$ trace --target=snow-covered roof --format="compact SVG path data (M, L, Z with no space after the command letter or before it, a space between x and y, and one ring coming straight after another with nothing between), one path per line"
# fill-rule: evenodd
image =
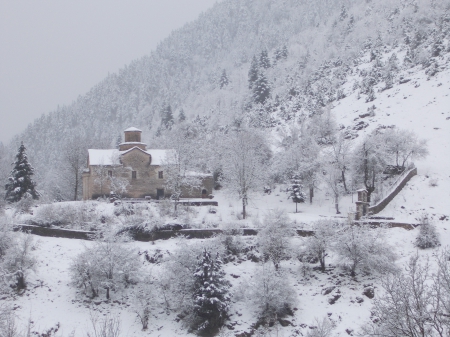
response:
M129 127L131 128L127 128L127 129L123 131L126 132L133 131L137 131L141 132L143 131L134 127Z
M89 164L92 165L96 166L101 165L116 165L118 164L117 160L119 156L120 152L116 149L88 149L89 160Z
M151 165L155 165L174 164L176 161L176 154L175 150L171 149L153 149L145 151L150 154L152 158Z
M94 166L103 165L110 166L119 164L118 157L135 149L137 149L150 155L152 159L151 161L151 165L158 165L171 164L175 163L176 158L175 156L176 152L172 149L152 149L145 151L138 147L134 147L130 149L125 151L119 151L116 149L88 149L89 159L89 164Z

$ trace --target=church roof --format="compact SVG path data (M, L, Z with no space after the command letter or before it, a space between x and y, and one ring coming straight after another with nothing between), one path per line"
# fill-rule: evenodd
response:
M137 131L141 132L143 131L134 127L129 127L131 128L127 128L127 129L123 131L126 132L133 131Z
M120 151L116 149L88 149L89 160L89 164L93 166L98 166L102 165L107 166L121 165L119 160L120 156L133 150L137 149L141 151L150 155L152 159L151 161L151 165L155 165L174 164L176 152L172 149L157 149L143 150L137 147L134 147L130 149L125 151Z

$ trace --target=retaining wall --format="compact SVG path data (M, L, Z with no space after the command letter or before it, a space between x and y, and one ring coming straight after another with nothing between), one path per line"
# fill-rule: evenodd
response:
M368 212L374 214L376 214L382 211L394 198L403 188L406 184L413 176L417 175L417 168L413 168L407 173L400 183L397 184L397 185L388 195L375 205L368 208Z

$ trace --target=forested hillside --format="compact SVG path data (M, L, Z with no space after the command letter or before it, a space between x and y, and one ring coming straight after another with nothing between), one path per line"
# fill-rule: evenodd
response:
M418 65L431 78L445 66L447 58L441 57L449 51L450 1L418 0L399 1L379 0L375 1L359 0L338 1L326 0L309 1L287 0L225 0L203 14L195 21L174 32L158 46L153 53L136 60L115 74L111 74L87 93L78 97L71 105L60 107L36 120L5 149L0 149L0 177L4 182L10 170L9 164L21 140L27 146L30 161L35 167L37 185L43 195L51 200L68 200L77 198L74 185L80 183L80 172L86 164L87 147L107 148L116 146L125 128L135 126L143 130L144 140L153 147L175 146L173 132L178 129L189 130L190 145L203 170L218 171L222 165L213 141L220 139L231 129L246 126L262 129L274 136L271 150L286 151L293 128L308 129L319 145L328 144L330 131L340 128L347 138L357 138L357 128L331 120L330 112L339 100L355 92L369 105L376 100L378 90L388 90L402 82L405 71Z

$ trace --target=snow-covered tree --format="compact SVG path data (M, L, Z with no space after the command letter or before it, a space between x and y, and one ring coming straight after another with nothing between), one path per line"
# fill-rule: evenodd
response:
M422 159L428 155L427 142L425 139L418 139L417 135L413 131L403 130L396 128L392 128L387 130L381 137L385 144L387 153L392 159L390 160L395 160L395 165L403 170L406 164L409 160Z
M140 266L139 258L135 250L129 248L124 245L124 238L116 235L111 231L103 233L102 237L98 237L90 246L86 246L84 252L80 253L74 260L71 266L72 283L77 287L82 289L90 297L98 297L100 289L104 289L106 298L109 300L111 295L111 291L115 291L130 284L135 282L139 272Z
M221 327L228 316L227 316L230 300L230 296L229 292L230 284L225 278L225 272L223 271L222 262L218 254L213 258L210 251L204 249L203 254L199 257L197 266L194 275L194 311L196 318L194 328L201 333L209 333Z
M271 92L271 88L270 87L269 82L265 74L262 70L258 70L258 75L256 80L253 84L252 89L253 98L254 102L259 104L263 104L267 101L270 96Z
M229 84L229 80L225 69L223 69L219 82L219 86L221 90Z
M375 190L378 183L379 183L380 177L386 166L387 157L386 152L386 143L382 141L381 136L374 132L366 136L358 146L356 146L353 152L353 160L352 167L354 179L356 179L357 183L363 184L364 187L367 191L367 200L370 202L371 195Z
M249 89L252 89L254 85L254 84L258 78L259 70L259 63L256 57L257 56L253 56L250 66L248 74L248 77Z
M333 249L338 255L343 266L349 270L352 277L356 276L356 272L361 269L367 272L378 272L383 274L396 271L395 261L396 257L391 246L386 243L384 228L371 228L366 224L361 225L347 225L341 229L337 238Z
M417 234L415 242L415 246L422 249L434 248L440 245L439 235L438 234L436 228L429 220L428 215L425 214L420 217L419 231Z
M259 66L265 69L267 69L271 67L270 60L268 56L268 54L267 49L263 49L265 50L262 50L260 55L259 62Z
M166 129L171 129L174 123L174 119L171 106L169 105L168 105L164 107L161 112L161 126Z
M224 186L229 189L232 193L236 193L242 202L242 210L243 218L246 219L246 207L252 192L262 187L265 178L267 165L271 154L266 142L266 138L262 134L255 130L249 129L242 129L235 132L229 133L224 140L222 151L223 159L222 161L223 175L222 181Z
M5 198L10 203L21 201L20 200L25 197L30 197L34 199L38 199L40 195L36 188L36 184L31 178L34 173L34 169L28 161L26 153L26 149L22 142L19 148L18 153L16 155L13 169L10 174L7 184L5 186L6 191Z
M264 263L261 267L257 268L253 277L254 281L250 284L249 297L257 312L259 318L268 324L273 323L278 319L283 317L291 313L292 309L296 302L295 292L289 282L288 275L281 270L276 270L272 264Z
M281 261L289 256L291 245L291 239L296 233L293 224L285 212L281 210L271 210L266 215L258 231L257 239L258 247L265 260L269 260L273 262L274 266L278 271Z
M318 259L321 269L324 273L326 265L325 259L333 248L333 244L336 239L338 227L336 223L331 220L319 220L314 223L313 226L314 235L306 239L305 252L310 256Z
M296 175L291 178L291 183L289 187L288 188L289 193L289 197L296 205L296 213L298 212L297 208L297 204L299 203L303 203L305 201L306 197L303 191L303 186L301 182L301 179L299 175Z

